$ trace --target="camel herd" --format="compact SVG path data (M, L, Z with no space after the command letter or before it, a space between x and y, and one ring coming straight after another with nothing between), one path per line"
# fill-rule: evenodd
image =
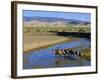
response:
M57 56L64 56L65 57L77 55L79 56L83 56L84 55L80 52L82 51L70 49L55 49L53 53Z

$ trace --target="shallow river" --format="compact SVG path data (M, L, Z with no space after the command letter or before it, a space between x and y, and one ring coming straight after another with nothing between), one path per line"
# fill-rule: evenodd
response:
M79 49L89 48L90 46L90 40L86 38L79 38L79 40L78 38L76 42L76 40L71 42L67 42L61 43L51 46L47 48L41 49L36 51L32 51L23 55L23 69L28 69L43 68L47 68L62 67L70 67L85 66L89 66L91 65L91 61L89 61L79 57L80 56L74 55L76 56L70 56L66 58L64 58L61 56L55 56L57 55L53 54L53 50L58 49L56 48L62 49L69 48L73 48L77 47L77 49L81 50Z

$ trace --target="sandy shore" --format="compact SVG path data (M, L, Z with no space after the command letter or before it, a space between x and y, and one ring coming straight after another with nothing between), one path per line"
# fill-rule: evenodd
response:
M33 35L35 36L29 35L24 35L24 53L26 53L30 51L42 48L52 45L56 44L61 42L70 41L70 39L65 37L57 36L55 36L51 35L53 36L45 35L46 36L42 35L43 36L39 35Z

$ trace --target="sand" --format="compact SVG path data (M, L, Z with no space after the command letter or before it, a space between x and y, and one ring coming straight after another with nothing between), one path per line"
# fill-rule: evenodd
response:
M35 50L46 47L52 45L63 42L68 41L70 41L70 39L65 37L53 35L24 35L24 53L28 53L30 51Z

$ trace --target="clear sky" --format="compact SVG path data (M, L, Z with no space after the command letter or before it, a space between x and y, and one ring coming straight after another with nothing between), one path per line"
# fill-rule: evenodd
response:
M77 20L86 21L90 22L91 20L91 14L89 13L83 13L69 12L61 12L47 11L42 11L28 10L23 10L23 16L32 17L37 17L35 16L42 17L55 17L59 18L72 19Z

